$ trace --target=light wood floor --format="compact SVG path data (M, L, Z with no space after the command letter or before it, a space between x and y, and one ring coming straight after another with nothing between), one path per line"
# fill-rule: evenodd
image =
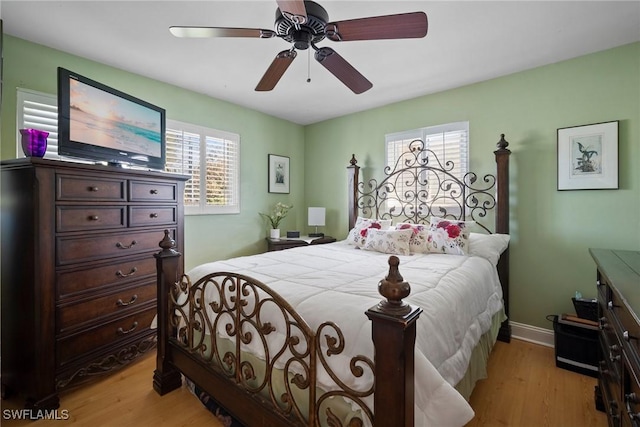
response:
M466 427L605 427L607 423L605 414L595 410L593 396L596 379L555 367L553 349L519 341L514 339L511 344L497 343L490 358L488 379L479 382L471 398L471 404L477 415ZM42 420L31 422L5 419L5 409L20 409L21 402L15 400L3 401L1 425L9 427L28 426L36 427L59 426L73 423L79 426L99 427L104 426L194 426L223 427L184 387L161 397L151 388L155 357L150 355L122 371L100 381L62 395L60 410L68 410L69 420L63 421Z

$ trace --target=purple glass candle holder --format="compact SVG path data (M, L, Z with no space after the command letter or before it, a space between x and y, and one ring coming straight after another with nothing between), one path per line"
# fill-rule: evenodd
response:
M24 154L28 157L42 157L45 155L47 147L47 139L49 132L33 129L19 129L22 136L21 143Z

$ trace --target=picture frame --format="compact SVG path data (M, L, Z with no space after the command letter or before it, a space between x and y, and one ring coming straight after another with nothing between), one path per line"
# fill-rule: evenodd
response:
M289 194L290 190L290 161L289 157L272 154L268 154L268 193L280 193Z
M557 190L619 189L619 176L618 139L619 121L605 122L557 129L557 172L558 176L557 185Z

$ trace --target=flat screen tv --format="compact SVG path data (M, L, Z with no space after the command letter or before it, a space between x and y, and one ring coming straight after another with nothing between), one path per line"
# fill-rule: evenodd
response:
M165 135L166 121L164 109L66 69L58 67L58 151L60 155L118 165L131 165L160 170L164 169L165 161Z

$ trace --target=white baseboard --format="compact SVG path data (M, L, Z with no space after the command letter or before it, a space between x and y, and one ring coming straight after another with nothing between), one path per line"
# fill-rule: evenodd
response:
M554 347L554 331L552 330L529 325L510 321L509 323L511 327L512 338L521 340L549 347Z

